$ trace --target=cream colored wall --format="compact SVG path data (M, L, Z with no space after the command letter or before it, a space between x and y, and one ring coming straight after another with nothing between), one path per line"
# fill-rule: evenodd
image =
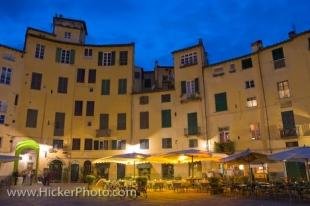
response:
M0 153L7 153L14 152L11 149L11 145L10 140L19 135L19 132L14 129L18 124L18 106L14 106L15 96L17 93L19 96L19 104L21 103L20 99L21 95L22 77L24 73L23 64L22 53L17 51L0 46L0 69L2 72L2 67L6 67L10 68L12 72L11 75L11 80L10 85L0 84L0 101L5 101L7 104L7 111L4 113L5 117L5 124L0 124L0 137L2 137L2 145L0 148ZM10 61L4 58L8 56L14 58L14 61Z

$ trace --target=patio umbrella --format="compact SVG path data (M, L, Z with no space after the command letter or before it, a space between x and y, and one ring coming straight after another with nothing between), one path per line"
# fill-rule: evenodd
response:
M250 180L253 181L253 173L250 166L251 166L251 162L253 164L262 164L270 161L267 157L267 155L265 154L254 152L249 149L246 150L238 153L236 153L231 155L220 160L221 162L226 163L235 163L244 164L248 164L249 168L250 176Z
M93 163L101 163L110 162L126 164L133 164L134 168L134 178L135 176L135 167L137 163L142 163L146 162L146 158L150 156L145 154L140 153L136 153L134 152L132 153L128 153L111 156L98 159L93 161Z
M308 182L309 180L309 171L308 164L310 157L310 147L309 147L303 146L305 147L298 147L290 149L289 149L279 152L269 155L269 159L278 161L295 160L301 160L305 161L306 167L306 172Z
M194 177L193 170L194 172L193 162L194 164L194 157L196 161L218 161L226 155L223 154L211 153L207 151L195 149L188 149L186 150L181 150L153 156L149 158L147 158L150 162L169 163L175 164L180 163L191 163L192 165L192 177Z

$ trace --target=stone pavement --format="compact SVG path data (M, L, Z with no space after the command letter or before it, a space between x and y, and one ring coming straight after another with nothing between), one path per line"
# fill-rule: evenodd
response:
M99 206L136 205L145 205L149 206L162 205L195 206L195 205L230 206L235 206L239 205L246 206L287 206L306 205L310 205L310 203L306 202L283 200L261 200L238 198L231 198L215 195L212 196L207 193L183 192L163 191L165 192L148 192L148 197L146 198L139 197L134 200L129 198L91 197L19 197L9 197L5 191L1 191L0 198L0 205L7 206L26 206L30 205L59 206L63 205L70 206L88 205L89 206ZM61 189L73 189L76 187L81 186L86 187L86 185L76 184L53 184L50 189L61 187ZM32 186L25 186L13 187L10 189L37 189L41 187L41 185L34 185Z

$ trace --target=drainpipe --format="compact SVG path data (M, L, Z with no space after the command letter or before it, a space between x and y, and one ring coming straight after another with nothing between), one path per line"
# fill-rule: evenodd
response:
M206 149L209 153L210 149L210 148L208 136L207 131L208 133L207 124L207 105L206 101L205 86L206 88L204 74L205 58L205 52L203 47L201 55L201 59L203 60L202 63L202 70L201 68L202 75L203 89L202 87L203 91L203 95L204 107L204 111L205 127L206 143Z
M267 105L266 101L266 97L264 83L262 72L261 66L260 53L261 49L259 49L257 50L258 66L260 77L262 88L264 104L264 108L266 117L267 128L268 138L269 152L272 153L271 138L270 130L269 119Z

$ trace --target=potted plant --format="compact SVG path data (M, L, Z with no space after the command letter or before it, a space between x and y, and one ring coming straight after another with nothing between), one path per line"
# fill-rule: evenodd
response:
M85 180L86 183L88 183L88 189L91 189L91 186L94 181L96 178L94 175L86 175Z

